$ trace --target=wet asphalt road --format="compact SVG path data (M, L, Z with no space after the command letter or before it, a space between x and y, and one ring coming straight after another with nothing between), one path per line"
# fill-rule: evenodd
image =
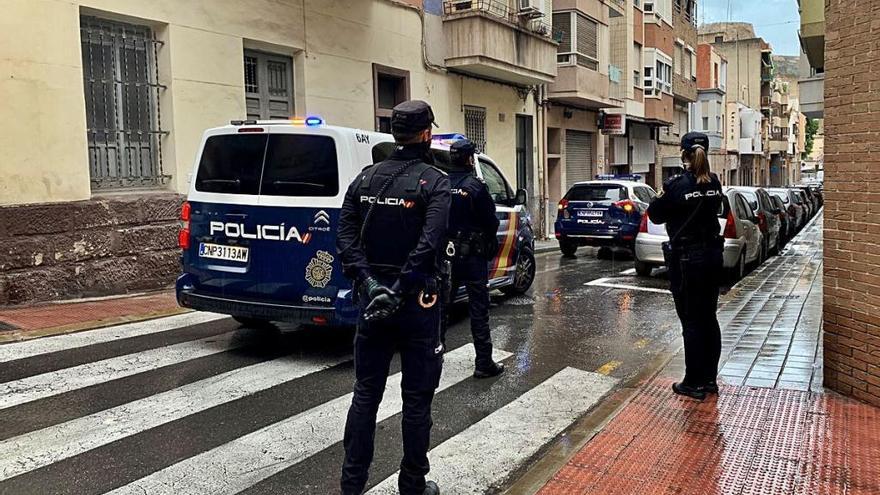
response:
M334 425L343 418L352 384L351 331L322 329L280 333L243 328L226 318L68 349L61 339L58 350L0 363L0 423L0 494L45 494L154 493L336 494L342 453L341 434ZM505 486L507 476L526 467L545 440L560 435L573 421L568 415L581 416L600 402L607 390L590 384L602 383L613 389L635 375L679 336L679 327L662 273L648 279L636 277L628 259L597 259L595 250L580 248L577 258L564 258L556 252L539 255L536 281L527 296L493 296L491 319L495 348L506 353L507 372L499 379L478 381L470 378L470 358L461 358L471 343L465 306L458 306L448 337L448 372L454 375L457 361L461 372L435 397L432 447L445 444L458 458L431 458L436 473L445 483L444 493L473 493L456 489L452 480L470 477L487 490ZM385 415L380 411L371 486L394 474L402 454L399 409L390 408ZM272 360L304 366L302 373L282 378ZM558 385L566 370L584 374L563 392ZM472 439L483 436L503 450L491 453ZM571 411L550 410L569 399L580 406ZM522 438L506 436L505 429L524 432ZM395 361L391 373L400 371Z

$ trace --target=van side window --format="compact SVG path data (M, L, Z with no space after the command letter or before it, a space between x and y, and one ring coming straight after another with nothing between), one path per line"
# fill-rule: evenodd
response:
M268 138L268 134L230 134L209 137L206 141L199 164L195 184L196 191L218 193L254 195L259 194L259 183L262 170L262 163Z
M334 138L326 136L289 134L272 134L266 154L261 191L262 195L279 196L333 197L339 193L339 170Z
M497 204L509 204L512 194L502 176L493 165L481 159L480 164L483 178L488 188L490 194L493 200Z

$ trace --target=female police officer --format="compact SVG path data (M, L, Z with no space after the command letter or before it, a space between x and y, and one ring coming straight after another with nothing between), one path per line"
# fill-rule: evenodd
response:
M716 314L723 266L723 240L720 236L718 217L722 204L722 189L718 178L710 172L707 156L708 136L700 133L688 133L681 139L682 159L686 166L686 172L666 181L662 193L650 205L647 213L653 222L666 224L669 241L663 248L669 272L670 285L683 331L686 370L684 379L671 387L675 393L701 400L709 393L717 393L716 375L721 349L721 336Z

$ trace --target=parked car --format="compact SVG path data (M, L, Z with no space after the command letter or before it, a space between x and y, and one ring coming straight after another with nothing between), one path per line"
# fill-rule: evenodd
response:
M724 189L723 208L719 216L720 229L724 239L724 267L735 281L741 279L750 265L760 263L761 245L763 241L761 232L757 225L758 221L742 194L732 189ZM642 218L634 249L635 268L638 275L649 276L654 268L664 265L662 243L668 241L668 235L664 224L654 224L646 213Z
M808 199L812 208L812 212L813 216L817 212L820 207L820 201L817 194L811 187L807 186L798 186L798 188Z
M780 198L784 204L790 220L789 231L789 240L798 232L800 228L805 222L806 214L806 210L803 204L797 201L797 196L791 189L781 188L772 188L767 191Z
M778 196L771 193L768 193L772 203L776 209L780 224L780 236L782 240L782 246L784 246L793 235L793 221L789 215L782 199Z
M558 240L561 252L566 255L573 255L579 246L619 247L632 250L642 217L656 193L650 186L631 180L595 180L575 183L567 192L558 205L558 213L555 225L555 235Z
M796 203L800 204L804 209L804 215L802 219L802 222L799 228L803 228L806 224L812 217L814 213L812 204L806 196L806 195L802 190L795 188L790 189L794 194Z
M355 325L358 311L352 300L351 282L343 276L336 248L336 235L342 201L347 187L366 165L383 160L396 148L391 135L323 124L319 118L276 121L233 121L230 125L207 130L200 145L189 193L181 213L182 227L178 236L183 272L176 281L177 299L182 307L228 314L245 325L261 326L270 320L319 325ZM489 156L478 154L476 174L485 181L496 204L500 225L498 233L499 253L489 263L489 287L518 294L527 291L535 276L534 243L524 190L514 191ZM442 168L449 163L449 143L440 136L430 146L437 165Z
M761 260L765 259L771 254L777 254L781 248L782 242L782 236L780 235L781 223L777 214L776 208L772 203L769 194L765 189L757 187L739 186L732 187L744 195L755 214L758 219L758 225L763 235L762 255Z

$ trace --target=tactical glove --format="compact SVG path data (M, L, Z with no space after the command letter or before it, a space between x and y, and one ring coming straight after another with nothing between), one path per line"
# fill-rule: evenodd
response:
M371 299L364 312L364 318L367 322L371 322L385 319L391 316L398 311L403 302L403 297L399 294L386 287L380 285L376 290L377 295Z

